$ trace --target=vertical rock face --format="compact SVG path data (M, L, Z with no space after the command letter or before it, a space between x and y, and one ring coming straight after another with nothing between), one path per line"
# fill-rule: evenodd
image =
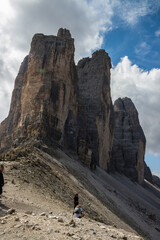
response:
M107 166L110 158L111 143L112 133L113 112L112 103L110 95L110 72L111 64L110 59L108 55L103 49L94 53L91 59L87 58L80 60L77 67L78 75L78 83L79 91L78 98L79 106L78 123L79 127L78 144L78 149L79 157L85 162L89 165L94 166L98 164L103 169L107 170Z
M142 184L144 177L144 166L145 136L139 123L137 110L131 100L127 98L117 100L113 107L110 92L110 74L111 62L109 56L104 50L100 50L93 53L92 58L85 58L79 61L76 68L74 61L74 40L68 30L60 28L58 32L57 36L46 36L42 34L36 34L32 40L30 52L21 65L18 75L15 81L15 86L13 91L9 115L0 125L0 152L27 141L39 139L48 144L62 148L65 151L77 154L80 160L93 169L98 165L105 170L109 170L113 168L134 180Z
M76 97L77 85L77 81L76 70L74 62L74 40L72 39L69 31L65 29L60 29L58 32L58 36L45 36L42 34L37 34L33 37L29 56L25 58L20 68L18 75L16 79L8 118L1 124L0 131L0 135L1 139L0 146L1 151L5 148L15 144L20 141L26 140L28 138L38 138L53 142L56 144L65 146L66 148L70 148L70 147L76 151L76 141L73 141L77 134L76 115L77 101ZM66 132L63 131L67 128Z
M0 152L6 149L6 148L10 148L13 143L17 142L17 138L19 137L20 139L23 134L21 130L22 130L22 126L18 126L21 114L21 107L22 103L21 100L22 88L24 84L27 70L28 68L28 57L29 56L25 57L20 67L19 72L15 80L15 84L14 89L12 94L12 98L10 108L9 114L7 118L1 123L0 128ZM24 127L23 130L24 132Z
M124 99L119 98L119 99L115 101L114 107L115 115L115 125L113 142L112 155L112 163L115 167L115 169L121 173L123 173L128 177L133 180L142 183L144 178L144 160L145 148L146 140L142 129L140 125L138 117L138 113L131 99L127 98L122 98Z

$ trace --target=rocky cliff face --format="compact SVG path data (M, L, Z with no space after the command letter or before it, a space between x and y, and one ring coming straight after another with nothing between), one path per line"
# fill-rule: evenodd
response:
M145 137L138 119L138 114L132 101L128 98L116 100L113 111L113 108L110 93L110 74L111 62L109 56L104 50L100 50L93 53L92 58L83 58L75 67L74 58L74 40L68 30L64 29L59 29L57 36L46 36L42 34L36 34L32 40L30 52L21 65L14 87L9 115L0 125L0 152L4 152L7 149L18 146L21 143L32 140L34 141L39 140L47 144L61 148L63 151L74 153L80 160L93 169L98 165L105 170L109 170L113 168L139 183L143 183L144 173L144 163Z
M113 142L112 155L112 164L115 168L115 169L121 173L123 173L128 177L134 181L139 181L137 182L142 183L144 178L144 160L145 148L146 140L142 129L140 125L138 117L138 113L131 99L127 98L122 98L124 99L119 98L119 99L115 101L114 105L115 117L115 125Z
M66 151L71 151L77 154L80 160L89 166L94 167L98 165L106 170L110 157L112 139L113 119L113 108L110 93L110 70L111 66L110 59L107 53L103 50L98 51L93 54L92 58L86 58L81 60L76 68L74 61L74 42L69 31L65 29L60 29L57 36L45 36L42 34L36 34L33 38L29 55L23 61L16 79L8 118L1 124L0 132L1 140L0 147L1 151L12 146L15 146L28 139L39 139L57 146Z
M79 123L78 148L79 155L81 159L89 165L94 166L98 164L103 169L107 170L110 159L110 155L112 139L113 119L113 110L111 98L110 93L110 73L111 63L110 59L108 55L103 49L94 53L91 58L85 58L79 61L77 68L78 74L78 80L79 92L78 96L79 106L79 113L78 117Z
M69 31L64 29L60 29L57 36L45 36L42 34L37 34L33 37L29 56L24 59L15 82L15 86L13 92L10 110L8 118L1 124L0 131L1 142L0 147L1 151L7 147L13 146L21 142L31 138L41 139L58 145L59 146L63 145L66 149L70 147L76 151L76 142L74 138L76 139L76 120L77 102L76 98L77 84L77 78L74 60L74 40L72 39ZM68 129L65 132L64 129Z

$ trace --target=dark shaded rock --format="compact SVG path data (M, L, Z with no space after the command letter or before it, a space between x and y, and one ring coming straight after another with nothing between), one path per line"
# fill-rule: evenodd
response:
M144 163L144 179L145 179L151 183L153 183L153 181L152 174L150 168L146 165L148 164Z
M64 126L64 130L63 145L66 150L69 149L73 152L76 152L77 150L77 132L78 134L77 129L77 120L74 115L72 111L70 110L68 114L68 116Z
M111 98L110 93L110 72L111 64L110 59L107 53L103 50L100 50L93 53L92 58L85 58L79 61L77 68L78 74L78 83L79 89L78 100L79 104L78 113L78 123L79 127L78 142L78 150L79 158L83 161L90 165L94 168L97 164L103 169L107 170L110 158L112 131L112 122L113 110Z
M112 161L111 159L112 164L118 172L123 173L132 180L142 183L144 178L144 160L145 148L146 140L142 129L140 125L138 117L138 113L131 99L127 98L120 98L115 101L114 105L115 121L115 125L113 142L112 155Z
M155 214L150 214L148 215L149 219L150 219L155 222L156 221L156 217Z
M158 176L154 175L152 177L153 183L154 185L159 187L160 189L160 178Z

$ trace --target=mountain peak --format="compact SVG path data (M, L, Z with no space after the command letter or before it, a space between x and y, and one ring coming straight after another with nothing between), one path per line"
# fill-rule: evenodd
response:
M64 28L60 28L58 31L57 36L58 37L71 38L71 34L69 30Z
M83 58L75 67L74 56L74 40L71 36L70 31L66 29L59 28L57 36L47 35L40 33L35 34L32 40L30 52L23 62L15 82L9 115L0 127L0 152L3 152L10 148L14 148L28 141L41 141L49 146L58 147L68 154L72 154L78 159L90 168L94 169L98 166L108 172L114 164L116 170L122 172L130 178L141 183L143 182L145 143L145 139L138 120L138 114L130 99L122 99L117 101L117 106L113 107L110 88L110 74L111 62L110 58L104 49L99 50L93 53L91 58ZM132 149L131 154L128 154L128 149ZM119 165L119 158L123 164ZM125 110L124 116L121 120L122 115ZM121 144L117 144L120 140ZM115 111L118 107L118 112ZM125 133L125 138L122 133Z

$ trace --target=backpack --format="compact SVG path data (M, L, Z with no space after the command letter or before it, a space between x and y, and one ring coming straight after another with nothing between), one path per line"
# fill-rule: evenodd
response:
M80 207L76 206L74 210L74 213L79 214L83 211L82 210Z

